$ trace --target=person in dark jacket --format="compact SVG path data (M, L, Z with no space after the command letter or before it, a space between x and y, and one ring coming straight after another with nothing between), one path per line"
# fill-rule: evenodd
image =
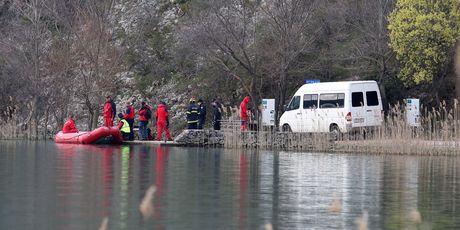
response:
M115 119L117 115L116 105L113 99L111 97L111 103L113 117L112 122L113 125L113 122Z
M148 122L151 117L151 108L146 102L142 102L141 104L142 106L140 110L139 111L139 135L141 140L148 140L147 129Z
M76 128L75 123L73 119L73 116L71 115L70 114L68 119L65 123L62 130L62 133L76 133L80 131Z
M213 129L216 130L220 130L221 126L222 112L222 106L218 100L219 99L214 99L212 103L213 113L213 121L212 119Z
M133 130L134 126L135 110L132 104L135 102L135 98L133 97L128 103L126 107L125 113L123 117L128 123L131 131L129 135L129 140L134 140L134 134Z
M196 100L193 96L190 100L190 105L189 105L186 113L187 119L188 129L197 129L198 127L199 117L200 113L199 112L199 108L197 104L196 105Z
M202 99L199 99L198 102L199 112L199 116L198 129L203 129L205 124L206 116L206 107Z

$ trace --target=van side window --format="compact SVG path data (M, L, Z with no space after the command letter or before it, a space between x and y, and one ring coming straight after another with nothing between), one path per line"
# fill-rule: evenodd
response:
M360 107L364 106L364 102L363 93L361 92L352 92L352 107Z
M288 106L286 110L288 111L291 110L299 109L300 105L300 96L294 96Z
M366 92L367 106L377 106L379 105L378 96L376 91L368 91Z
M316 94L306 94L304 95L303 104L303 108L306 109L313 109L317 108L318 99L318 95Z
M328 94L320 94L319 107L320 108L344 108L344 102L345 94L343 93L332 93Z

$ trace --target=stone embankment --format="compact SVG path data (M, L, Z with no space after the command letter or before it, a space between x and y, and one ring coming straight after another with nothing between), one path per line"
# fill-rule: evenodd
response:
M189 146L223 146L224 144L224 135L222 131L212 130L188 130L186 129L175 138L174 139L175 142L182 145Z
M334 137L327 133L303 133L281 132L256 132L230 133L224 132L225 140L225 147L238 148L242 147L245 148L276 149L291 150L304 150L327 151L333 150L335 146Z
M333 138L328 134L297 133L277 132L240 132L239 130L234 132L210 130L184 130L181 134L176 137L174 141L178 144L186 146L222 146L232 148L250 148L273 149L311 150L328 151L334 149L335 143Z
M335 140L334 136L326 133L309 133L265 132L261 131L257 132L248 131L243 133L239 130L226 130L222 131L208 130L184 130L180 135L175 138L174 144L181 146L219 146L229 148L245 148L272 149L302 151L334 152L351 153L380 154L415 155L441 155L458 156L460 153L460 141L433 141L414 139L396 139L374 138L365 139L359 138L351 139L346 137L339 140Z

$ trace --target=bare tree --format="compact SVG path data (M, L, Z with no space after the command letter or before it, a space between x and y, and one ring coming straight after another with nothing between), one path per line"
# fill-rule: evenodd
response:
M212 62L223 70L230 76L239 82L245 93L256 99L255 94L255 85L260 77L258 71L255 41L255 22L254 18L257 5L248 1L242 0L214 0L204 3L206 5L205 10L199 12L190 19L182 29L180 38L184 43L192 46L194 51L206 60Z
M268 0L261 7L261 16L256 18L259 19L263 31L257 34L263 39L263 43L259 44L259 50L264 60L261 64L264 72L269 77L269 81L275 88L276 93L277 111L281 114L284 110L284 103L286 100L286 93L289 76L291 69L293 72L293 64L297 62L300 55L312 50L312 44L318 32L318 28L313 28L313 21L314 9L316 6L316 1L294 0L282 0L278 1L272 0Z
M78 80L76 95L80 98L87 109L89 113L88 126L90 130L96 127L104 99L105 94L114 93L119 85L119 76L117 75L123 67L120 48L116 45L110 19L113 8L114 1L110 0L102 1L92 0L77 9L77 14L73 29L73 41L74 43L72 47L75 57L76 66L74 72Z
M352 56L356 61L360 73L368 75L374 75L379 84L396 74L395 66L395 59L394 54L388 45L389 38L388 35L388 23L387 18L389 14L393 9L395 4L395 0L366 0L364 1L348 1L343 4L349 4L343 8L349 9L347 17L348 17L347 24L352 31L356 31L360 35L353 40L352 45L353 49L351 51ZM382 97L386 99L385 88L382 86Z
M265 86L273 86L273 93L276 98L278 111L282 112L284 109L283 105L286 98L287 84L290 72L300 55L310 50L313 43L316 30L312 28L313 14L316 2L312 1L292 0L251 2L234 0L230 1L215 1L209 3L204 11L198 11L182 31L183 36L181 39L194 47L194 51L221 68L230 76L237 80L244 89L244 93L252 95L254 107L258 105L263 94L267 94L264 90Z
M51 34L48 28L50 22L42 19L48 15L46 1L42 0L19 1L13 1L11 7L15 14L15 19L10 22L8 29L3 30L6 32L5 37L1 38L0 48L6 55L3 56L8 64L12 69L16 69L16 73L23 83L22 88L23 92L21 102L27 102L26 106L28 114L25 122L27 125L28 137L33 139L38 138L38 126L40 117L39 108L40 100L43 94L43 81L42 83L44 61L48 47Z
M46 87L46 97L48 104L47 111L54 119L55 126L54 130L58 130L62 127L64 122L68 115L71 105L75 104L76 89L75 85L79 84L74 77L73 69L75 68L75 57L72 48L72 43L70 39L70 33L62 31L59 37L57 37L50 48L46 68L46 78L47 84L54 87ZM48 117L46 115L45 128L48 122Z

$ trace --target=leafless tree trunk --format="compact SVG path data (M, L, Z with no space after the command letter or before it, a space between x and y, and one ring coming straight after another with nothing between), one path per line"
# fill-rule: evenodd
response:
M43 91L41 79L43 75L43 65L46 49L46 45L49 39L50 34L47 28L47 23L42 19L46 12L46 2L42 0L18 1L12 2L12 7L19 18L13 25L10 30L9 40L3 40L2 49L13 54L10 64L15 68L19 68L21 76L24 82L22 82L26 93L20 101L25 101L26 97L29 110L29 114L26 118L28 138L33 139L38 139L38 126L40 117L39 110L40 97Z
M351 11L349 17L355 20L349 20L351 28L357 30L362 36L359 37L354 44L354 49L353 56L362 64L360 67L362 72L375 70L377 72L376 79L380 85L395 71L388 68L394 60L394 54L388 46L388 23L387 18L394 6L396 0L366 0L364 1L356 1L354 4L358 5L357 9L362 9L355 11ZM386 92L384 87L380 87L383 99L385 105Z
M76 73L80 82L77 94L82 100L89 113L88 120L88 125L89 129L94 129L97 125L99 115L105 97L108 93L113 92L117 89L117 73L122 69L121 60L121 53L112 38L111 23L109 19L112 13L114 1L110 0L100 1L96 0L86 1L86 4L78 9L77 18L74 29L74 51L79 64L76 68Z
M455 49L455 54L454 58L456 78L455 77L456 94L457 100L459 100L460 102L460 41L457 41Z
M184 43L193 45L195 52L218 66L234 79L239 82L245 93L255 99L255 84L258 79L257 58L255 51L254 25L255 5L243 0L231 0L227 1L213 0L208 3L208 10L200 12L199 16L193 16L189 22L183 27L181 32Z
M266 27L262 33L264 40L269 41L261 50L265 63L263 64L264 72L269 73L270 81L278 86L276 90L276 111L281 115L284 111L284 104L286 97L287 86L292 65L296 62L299 55L311 49L312 44L317 31L312 27L313 17L313 11L316 5L316 1L294 0L268 0L261 8L261 14L260 16L261 24L266 24ZM277 113L276 118L279 118Z

